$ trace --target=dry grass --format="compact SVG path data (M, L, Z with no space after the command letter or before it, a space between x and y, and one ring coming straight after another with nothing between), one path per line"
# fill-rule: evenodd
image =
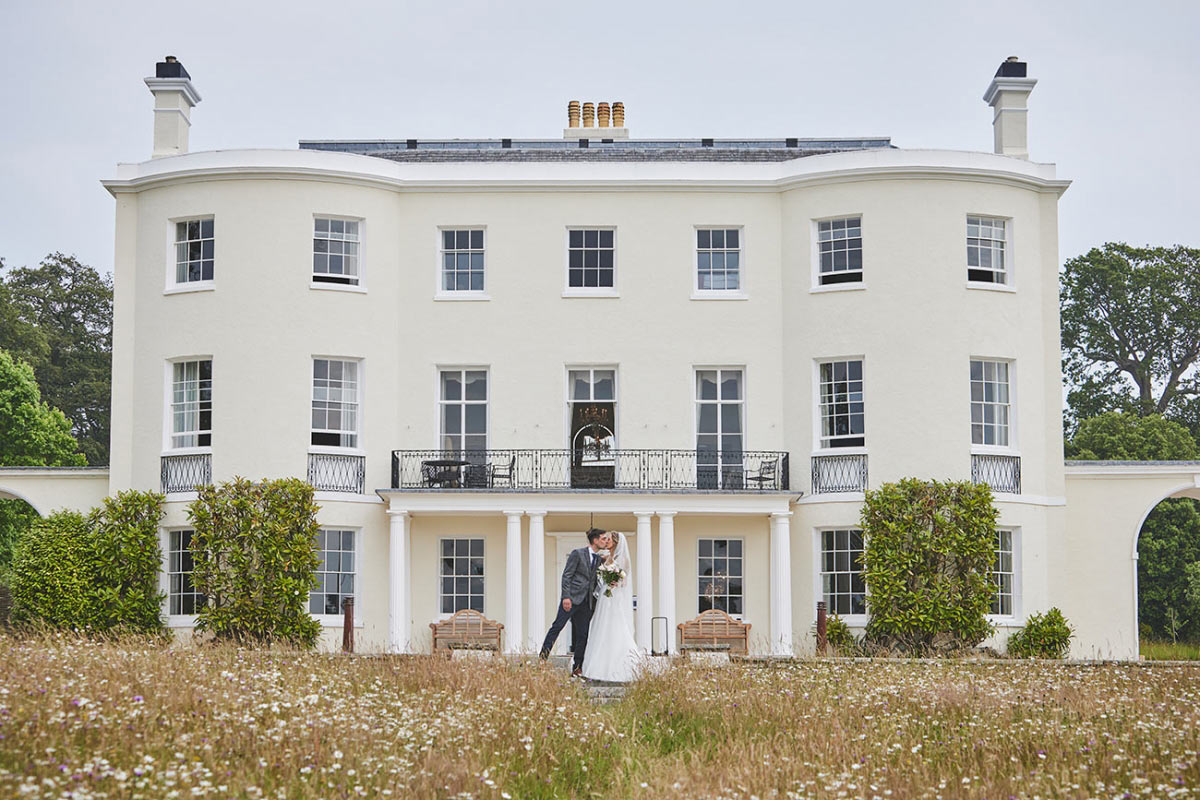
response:
M345 658L298 653L174 648L136 642L96 643L62 637L0 641L0 797L231 797L338 798L365 795L403 797L891 797L1187 797L1200 783L1200 666L1073 666L1040 662L802 662L779 667L679 668L635 685L622 704L596 708L558 671L535 664L449 662L427 658Z

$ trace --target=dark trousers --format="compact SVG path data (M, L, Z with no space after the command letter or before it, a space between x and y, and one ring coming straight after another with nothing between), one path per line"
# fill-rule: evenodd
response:
M565 611L560 601L557 615L547 634L542 646L542 652L547 653L552 649L556 640L569 620L572 625L573 668L581 668L584 659L584 655L587 645L588 633L593 610L588 603L573 604L571 611Z

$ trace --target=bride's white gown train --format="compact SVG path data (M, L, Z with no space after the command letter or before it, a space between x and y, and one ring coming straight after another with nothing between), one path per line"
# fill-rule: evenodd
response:
M600 589L590 626L582 671L583 676L590 679L617 682L629 682L634 680L644 661L644 655L637 645L634 637L632 591L628 578L623 585L613 587L611 597L604 594L604 588ZM617 534L620 538L614 547L614 562L629 575L630 571L629 551L623 534Z

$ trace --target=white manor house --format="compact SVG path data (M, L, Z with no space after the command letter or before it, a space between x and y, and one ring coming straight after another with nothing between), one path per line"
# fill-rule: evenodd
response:
M0 495L27 499L39 512L95 505L104 495L133 487L166 493L162 583L170 626L187 630L195 620L186 509L200 483L296 476L313 484L319 504L321 567L310 602L331 648L339 639L341 601L354 596L360 649L428 653L431 623L467 607L504 624L504 650L535 653L559 602L559 570L591 525L631 534L638 643L650 647L652 618L665 617L667 631L714 607L750 624L751 654L811 654L818 600L856 627L867 620L858 519L864 490L908 476L989 483L999 511L993 608L997 648L1029 615L1058 605L1076 628L1074 656L1137 658L1136 539L1144 515L1165 496L1200 496L1200 464L1063 463L1058 302L1058 200L1068 187L1052 165L1028 159L1026 101L1036 82L1016 58L1003 62L983 97L994 111L994 153L900 149L886 139L635 139L621 103L569 103L567 129L548 139L302 141L296 150L187 151L191 111L201 99L182 64L169 56L146 82L155 99L152 159L120 166L104 183L116 203L112 455L109 469L1 469Z

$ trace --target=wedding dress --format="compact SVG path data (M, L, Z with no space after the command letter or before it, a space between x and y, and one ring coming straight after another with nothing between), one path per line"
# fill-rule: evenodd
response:
M598 578L598 595L589 630L588 642L582 667L583 676L590 679L617 682L630 682L634 679L643 659L643 654L636 644L633 631L633 611L632 590L628 576L623 583L611 588L611 597L604 594L608 586ZM629 576L631 570L627 543L623 534L613 533L618 537L613 552L613 562Z

